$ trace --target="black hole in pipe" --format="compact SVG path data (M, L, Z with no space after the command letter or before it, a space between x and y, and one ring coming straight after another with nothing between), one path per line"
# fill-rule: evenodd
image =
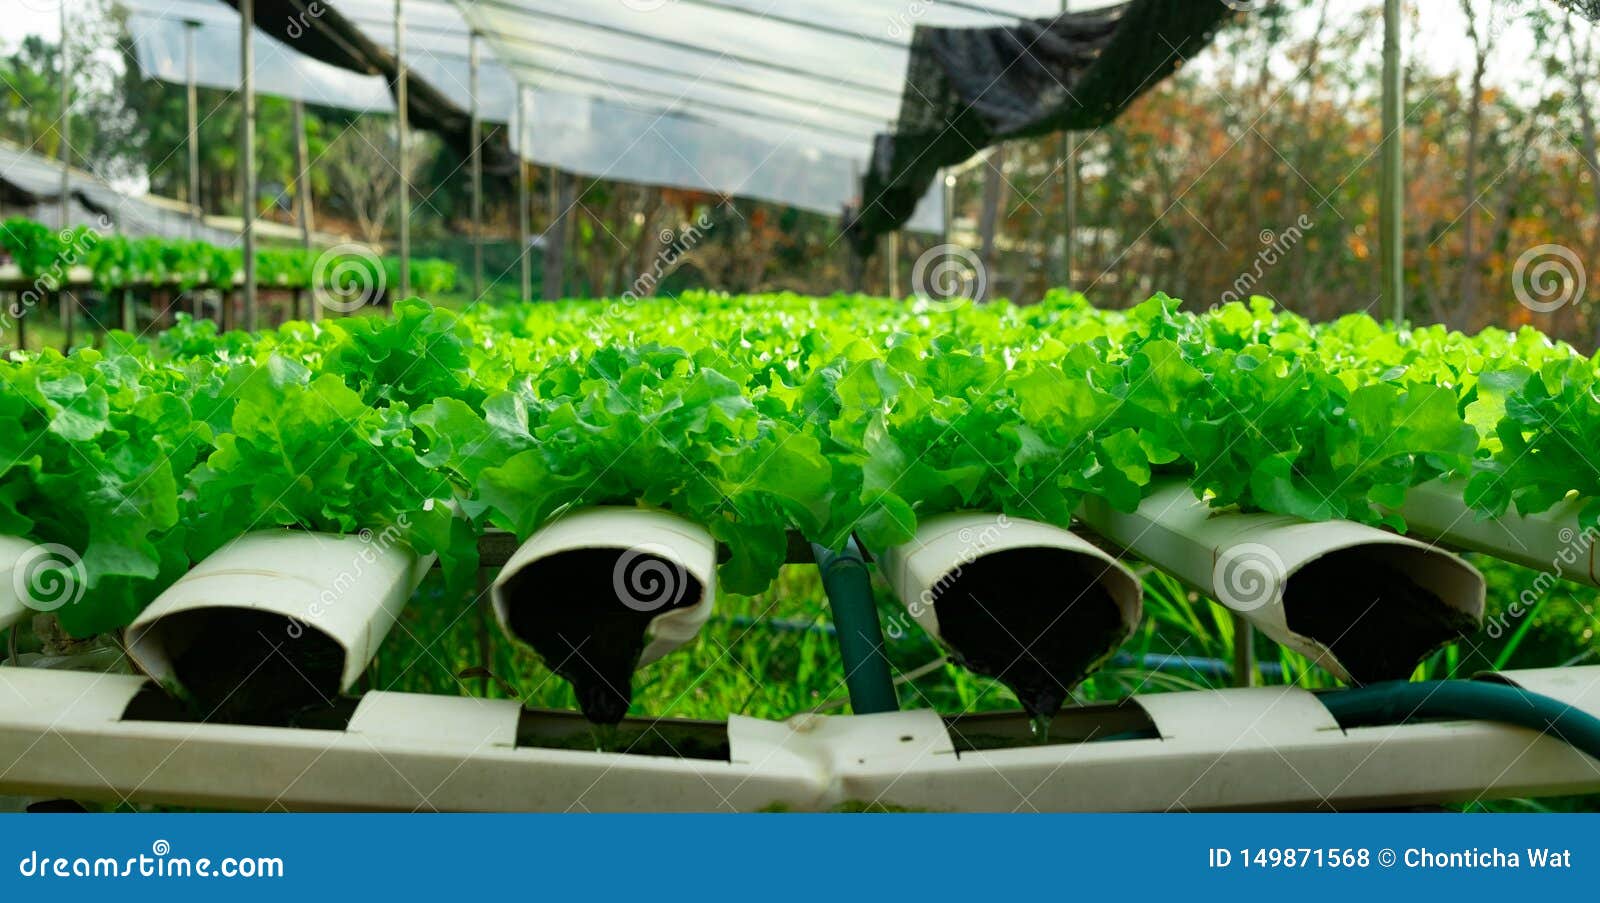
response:
M701 601L703 585L678 564L655 555L627 549L593 548L564 552L539 559L520 570L502 586L509 628L517 637L530 644L552 670L572 684L586 718L598 724L620 723L632 702L632 674L644 649L646 628L653 619L673 609L691 607Z
M195 723L240 723L261 726L262 722L258 717L242 722L226 722L218 717L203 719L204 712L195 712L195 707L171 696L155 683L151 682L141 687L125 708L121 717L122 722ZM317 704L291 713L279 722L267 726L290 727L301 730L345 731L360 702L359 697L339 697L330 705Z
M1303 567L1291 576L1283 594L1287 627L1328 647L1356 683L1407 679L1425 656L1444 644L1475 631L1478 620L1443 601L1438 595L1413 580L1399 565L1403 560L1377 549L1356 548L1330 554Z
M1107 565L1091 557L1053 548L1019 548L988 554L956 569L935 587L933 601L941 635L962 665L977 673L996 678L1010 688L1030 715L1052 717L1096 662L1119 645L1127 632L1120 611L1100 579Z
M1159 731L1143 708L1129 700L1109 705L1075 706L1062 709L1052 722L1048 739L1044 745L1064 745L1144 739L1160 739ZM945 722L956 753L1015 748L1038 748L1041 744L1028 716L1016 713L990 712L945 717Z
M606 751L626 754L715 761L731 761L731 754L726 723L717 722L629 718L622 720L606 738ZM599 745L593 725L585 717L569 712L525 709L519 718L516 747L596 751Z
M192 715L198 720L225 723L282 726L292 725L304 711L330 708L338 698L345 658L344 648L322 631L279 614L251 609L219 607L180 612L162 619L159 629L170 655L176 679L188 695Z

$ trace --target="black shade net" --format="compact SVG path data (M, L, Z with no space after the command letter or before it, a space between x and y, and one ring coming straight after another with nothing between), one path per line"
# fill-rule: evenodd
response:
M255 25L259 29L312 58L356 73L382 75L393 87L399 71L394 54L369 39L360 28L338 13L333 4L319 0L255 0ZM465 159L471 148L470 111L464 110L435 88L420 79L407 78L407 108L410 125L433 132ZM504 131L486 128L482 153L485 172L494 176L507 176L516 173L516 161ZM240 0L225 0L237 9Z
M943 168L961 163L984 148L1006 140L1038 136L1064 130L1094 129L1112 121L1132 102L1207 45L1231 8L1218 0L1137 0L1117 6L1001 27L977 28L918 27L913 35L907 81L896 132L878 136L862 188L863 206L846 228L857 254L869 254L879 236L904 224Z

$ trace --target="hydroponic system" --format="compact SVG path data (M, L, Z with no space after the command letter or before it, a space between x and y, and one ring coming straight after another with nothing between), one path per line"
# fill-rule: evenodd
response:
M1065 153L1063 285L1014 302L957 278L961 162L991 148L1106 127L1257 3L931 3L930 20L874 32L878 4L820 3L782 13L738 0L667 4L336 0L314 15L293 2L185 0L179 17L142 0L119 6L131 59L152 79L185 82L188 234L132 235L73 181L71 134L61 134L60 181L0 177L19 212L0 223L0 631L0 800L120 809L467 811L1011 811L1336 810L1563 801L1586 810L1600 792L1600 675L1587 622L1572 654L1533 663L1549 598L1599 587L1600 471L1589 458L1600 424L1600 369L1577 345L1550 337L1533 318L1464 331L1406 316L1400 110L1384 109L1377 228L1344 244L1383 275L1378 299L1313 319L1259 290L1186 300L1080 278L1078 212L1075 150ZM305 104L393 120L359 136L392 152L399 213L393 238L367 242L314 231ZM199 239L199 87L240 92L239 242ZM292 203L259 203L256 92L293 104ZM828 279L766 279L760 291L722 292L711 277L760 252ZM1001 175L987 181L973 232L998 270ZM759 252L763 223L796 233L844 208L819 241ZM652 245L656 214L622 206L636 187L682 218ZM931 221L944 221L901 291L901 252ZM1028 237L1012 246L1023 270L1049 266L1056 244ZM412 215L438 215L431 256L412 254ZM678 156L612 140L627 116L655 117L634 136ZM532 165L547 170L545 220L534 238ZM710 49L738 64L683 75L678 63ZM459 212L434 189L460 172L471 179ZM225 68L195 35L236 33ZM509 249L502 266L485 264L485 236L500 230ZM1383 97L1400 88L1397 49L1387 47ZM852 65L819 71L830 45L852 48ZM608 241L632 277L605 282ZM881 292L868 292L867 259L888 271ZM565 70L540 42L589 61ZM567 297L576 270L601 291ZM413 129L435 134L427 170Z

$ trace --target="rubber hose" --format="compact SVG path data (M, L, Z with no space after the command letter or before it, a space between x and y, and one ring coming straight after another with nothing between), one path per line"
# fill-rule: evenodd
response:
M1600 719L1556 699L1503 683L1469 680L1388 682L1324 693L1318 696L1342 728L1400 724L1421 719L1460 719L1490 721L1524 727L1554 736L1600 761Z

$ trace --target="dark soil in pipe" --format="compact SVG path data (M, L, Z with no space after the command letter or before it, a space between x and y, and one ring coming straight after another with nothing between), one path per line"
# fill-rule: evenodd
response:
M1425 656L1446 643L1476 631L1478 620L1451 606L1387 562L1366 555L1335 553L1310 563L1292 575L1284 592L1285 617L1290 630L1326 645L1357 684L1407 679Z
M641 555L622 549L595 548L570 551L544 558L520 570L502 586L509 627L515 635L532 646L550 668L573 685L583 714L594 723L611 725L621 721L632 702L632 675L643 652L648 624L669 609L697 605L704 590L699 581L678 565L652 555ZM666 581L664 595L625 604L621 593L630 574L652 574ZM650 610L639 610L658 597L661 604Z
M173 614L165 625L176 678L188 696L193 716L200 720L227 723L283 726L294 722L301 711L328 707L339 693L345 655L343 648L327 635L304 624L296 625L282 615L250 609L214 608Z
M1098 578L1105 566L1092 558L1049 548L1024 548L983 556L945 579L933 602L940 633L960 664L977 673L996 678L1012 690L1030 716L1049 719L1059 711L1071 689L1088 674L1092 666L1121 643L1126 631L1119 608Z

